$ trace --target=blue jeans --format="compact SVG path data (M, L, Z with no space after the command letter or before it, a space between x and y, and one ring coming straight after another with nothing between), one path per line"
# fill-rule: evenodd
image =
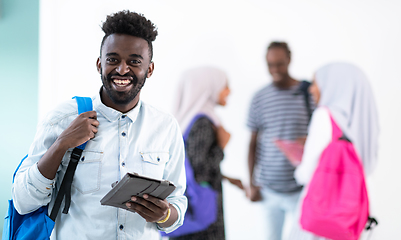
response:
M301 191L290 193L279 193L267 188L262 188L261 190L263 206L266 212L267 222L267 227L266 231L268 240L281 240L282 238L283 227L285 222L292 224L294 220L293 220ZM286 219L286 215L290 218L291 219Z

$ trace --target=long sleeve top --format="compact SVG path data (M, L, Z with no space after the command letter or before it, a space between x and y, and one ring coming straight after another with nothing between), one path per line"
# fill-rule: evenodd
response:
M294 176L297 182L305 186L301 193L299 201L297 205L297 209L295 217L296 220L293 224L290 234L289 239L306 240L329 240L327 239L313 234L302 229L299 224L299 220L301 215L301 207L305 196L307 192L309 182L310 182L319 162L320 156L332 139L332 126L329 113L327 109L320 107L315 110L312 116L307 139L305 145L301 163L294 172Z
M160 239L159 230L170 232L182 225L187 205L187 200L184 194L186 183L184 164L185 157L183 140L177 121L170 115L162 112L140 101L136 107L129 112L124 114L106 106L101 102L99 94L93 98L93 104L99 123L98 132L94 138L88 142L76 169L71 191L71 205L68 214L58 214L51 239L147 239ZM67 167L72 149L68 150L64 156L60 165L55 179L47 179L38 170L37 163L57 138L77 116L77 106L75 100L70 100L53 111L39 124L34 141L30 148L28 157L21 166L16 176L13 186L13 197L15 206L18 212L25 214L33 211L44 205L50 203L49 211L54 203L55 196ZM126 210L108 206L102 206L99 201L111 188L111 184L121 179L128 172L133 172L153 178L169 180L176 185L176 190L166 199L178 210L178 219L171 227L161 230L156 223L148 223L140 215Z
M304 151L301 164L297 168L294 174L296 180L299 184L304 185L308 185L318 164L321 155L324 150L330 142L332 138L332 126L329 113L327 109L320 107L314 111L311 121L306 142L305 141Z
M217 143L216 132L212 123L207 117L200 117L193 125L189 133L189 135L186 141L186 150L187 156L193 169L196 181L201 184L206 183L208 184L218 193L217 202L218 209L216 222L212 223L208 228L202 231L170 239L179 240L225 240L224 218L222 192L222 175L220 171L220 163L223 159L224 155L223 150Z

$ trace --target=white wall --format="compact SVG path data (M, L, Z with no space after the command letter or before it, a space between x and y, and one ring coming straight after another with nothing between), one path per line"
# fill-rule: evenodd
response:
M399 1L366 1L345 0L329 1L313 0L259 1L255 0L239 1L220 0L186 1L137 1L129 0L113 1L99 0L83 1L41 0L40 47L40 85L39 118L59 103L75 95L90 96L97 93L101 85L100 77L96 71L95 64L103 34L99 26L107 14L125 9L142 13L158 26L159 34L154 44L155 73L147 82L142 92L142 99L167 111L171 111L177 81L181 72L189 67L206 64L220 67L228 73L232 91L227 108L218 110L225 126L232 134L232 138L226 149L226 157L222 164L222 170L226 175L238 177L247 182L247 152L249 133L245 125L248 106L254 92L270 81L264 58L265 50L271 40L283 40L288 42L293 52L293 58L290 71L294 77L310 79L317 68L331 61L348 61L361 67L370 79L379 109L381 126L379 162L376 172L369 179L372 212L381 223L371 239L397 239L401 232L401 195L399 186L401 163L397 150L401 131L401 113L397 110L401 101L401 82L398 76L401 34L401 5ZM261 204L252 204L245 198L244 193L224 183L225 214L227 239L263 239L264 225Z

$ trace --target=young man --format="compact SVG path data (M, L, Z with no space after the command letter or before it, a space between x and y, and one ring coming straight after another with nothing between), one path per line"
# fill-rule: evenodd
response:
M297 140L305 137L307 133L307 128L309 121L309 117L304 96L300 90L300 82L292 78L288 72L288 68L291 58L291 52L285 42L272 42L267 49L266 59L269 71L272 77L273 82L256 93L251 103L247 125L251 129L252 133L249 148L248 162L251 186L248 196L251 201L263 201L267 212L267 231L269 240L281 240L281 235L286 213L294 211L302 186L297 185L293 175L295 168L283 154L275 145L274 140L278 139L291 140Z
M107 17L102 27L105 34L101 46L100 56L97 61L97 69L100 74L103 85L98 95L92 98L94 110L77 116L77 103L72 99L51 112L39 126L28 157L24 162L17 174L13 188L13 197L16 209L22 214L26 214L50 202L50 210L54 203L54 199L69 162L72 149L89 140L77 166L71 189L71 203L68 214L58 214L51 239L159 239L159 230L170 232L182 225L188 202L183 194L185 190L184 147L181 133L177 121L170 115L164 113L140 101L140 92L147 78L151 76L154 69L152 43L158 35L155 26L142 15L128 11L122 11ZM100 200L111 188L111 184L121 179L128 172L134 172L149 177L168 180L174 183L177 188L166 200L161 200L148 195L133 198L125 205L135 212L108 206L101 206Z

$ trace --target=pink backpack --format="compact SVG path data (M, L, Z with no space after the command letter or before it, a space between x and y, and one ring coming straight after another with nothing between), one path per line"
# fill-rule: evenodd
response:
M332 125L332 140L321 155L318 165L309 185L308 190L303 202L300 222L303 229L317 235L335 240L357 240L365 226L368 220L369 212L369 203L362 164L355 150L353 145L344 135L330 114Z

